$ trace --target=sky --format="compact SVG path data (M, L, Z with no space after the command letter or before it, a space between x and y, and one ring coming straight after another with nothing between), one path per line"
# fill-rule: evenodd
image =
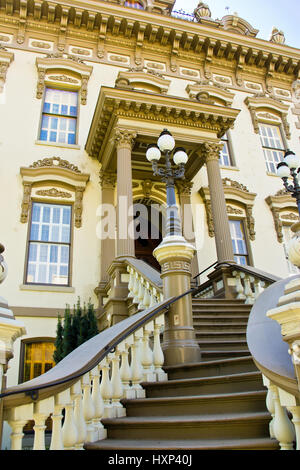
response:
M285 44L293 47L300 48L300 0L204 0L211 10L212 15L212 19L219 19L228 14L238 13L238 16L250 23L252 27L259 30L257 37L262 39L269 40L273 26L285 33ZM198 0L176 0L175 6L175 10L183 9L186 13L192 13L199 2Z

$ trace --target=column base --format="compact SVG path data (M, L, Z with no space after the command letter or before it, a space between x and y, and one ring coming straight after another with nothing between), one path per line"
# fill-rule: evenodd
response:
M165 366L182 365L186 364L193 363L201 362L201 351L199 346L196 340L186 338L180 339L170 339L163 341L162 348L164 355L165 360L164 363Z

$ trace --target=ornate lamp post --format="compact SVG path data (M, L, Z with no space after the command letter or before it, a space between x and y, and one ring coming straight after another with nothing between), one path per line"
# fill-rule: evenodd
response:
M281 177L285 188L296 200L298 208L299 216L300 214L300 187L298 177L300 170L300 157L296 156L294 152L287 150L284 156L284 161L277 165L277 175ZM288 184L288 178L292 176L293 184L291 185Z
M294 152L287 150L284 156L284 161L277 165L277 175L282 178L285 189L290 192L292 197L296 199L298 211L300 217L300 188L298 176L300 172L300 158L296 156ZM290 262L294 264L295 266L300 267L300 221L299 221L292 225L291 229L294 234L293 238L290 241L288 247L288 255ZM288 178L292 176L293 184L288 184Z
M185 240L182 234L181 224L176 203L175 190L175 179L183 179L188 156L182 147L175 148L175 140L169 131L165 129L160 135L156 144L152 144L147 147L146 158L151 162L154 174L160 176L162 181L166 183L167 201L166 234L160 245L154 250L153 254L161 265L161 275L163 282L163 293L165 299L183 294L190 289L191 269L191 261L195 253L195 248ZM201 357L200 349L195 337L192 316L192 304L190 295L183 297L171 306L166 318L166 325L164 335L163 347L165 359L165 364L170 365L180 364L200 361ZM165 167L158 167L158 163L163 152L165 159ZM172 169L171 157L176 165L176 169Z

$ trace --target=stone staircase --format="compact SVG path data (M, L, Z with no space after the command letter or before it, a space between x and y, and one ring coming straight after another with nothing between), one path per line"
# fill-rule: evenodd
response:
M238 301L193 299L194 326L202 352L202 362L183 366L174 366L164 368L168 374L168 381L142 384L146 391L146 398L122 400L127 412L127 417L102 420L108 434L107 439L84 445L87 450L121 450L125 449L146 450L164 449L169 450L187 449L208 450L238 449L257 450L270 450L279 448L277 441L269 439L269 425L271 417L266 408L266 390L263 386L261 374L257 369L247 348L246 337L246 328L250 307Z

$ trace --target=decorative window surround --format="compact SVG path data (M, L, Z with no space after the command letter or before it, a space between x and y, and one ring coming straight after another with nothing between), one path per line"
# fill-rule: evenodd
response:
M152 70L146 70L144 71L142 66L141 70L131 70L126 72L120 71L115 82L115 86L119 88L125 88L131 90L141 90L161 94L167 94L171 81L166 79L159 73Z
M73 202L74 206L75 227L80 228L82 225L82 201L84 192L90 175L81 173L78 167L65 160L57 157L43 159L33 163L30 167L21 167L20 171L22 178L24 191L23 196L21 216L20 223L27 223L29 211L31 204L32 197L35 197L46 202L61 201L65 199L70 202Z
M0 93L4 92L3 91L6 80L7 71L10 64L14 59L14 54L10 52L7 51L7 49L0 45Z
M250 193L247 187L238 182L232 180L228 178L222 180L228 215L232 216L232 219L235 216L241 217L246 219L246 223L248 230L249 239L254 242L255 238L255 221L252 212L256 194ZM204 202L206 210L208 229L210 238L215 236L212 215L211 210L210 193L208 187L202 187L199 192Z
M283 224L287 225L291 225L299 219L297 208L295 205L295 199L288 193L283 189L282 189L273 196L269 196L265 199L272 213L278 242L281 243L284 241L283 228Z
M199 83L192 85L188 84L186 88L186 92L188 93L190 99L196 99L200 102L204 100L208 101L212 104L231 107L232 103L235 95L222 88L212 85L207 85Z
M258 96L254 97L247 97L245 100L245 104L247 105L251 115L252 120L255 133L259 133L259 122L276 125L281 124L284 131L285 137L289 140L291 137L290 126L287 120L287 114L289 109L289 105L286 105L279 100L266 96Z
M70 55L66 58L59 55L58 56L49 54L48 57L42 58L38 57L36 60L36 64L38 72L38 80L36 97L40 100L43 96L45 86L60 87L64 87L65 89L76 90L80 90L80 98L81 104L85 105L87 101L87 85L93 69L93 67L84 64L82 60L76 57Z

